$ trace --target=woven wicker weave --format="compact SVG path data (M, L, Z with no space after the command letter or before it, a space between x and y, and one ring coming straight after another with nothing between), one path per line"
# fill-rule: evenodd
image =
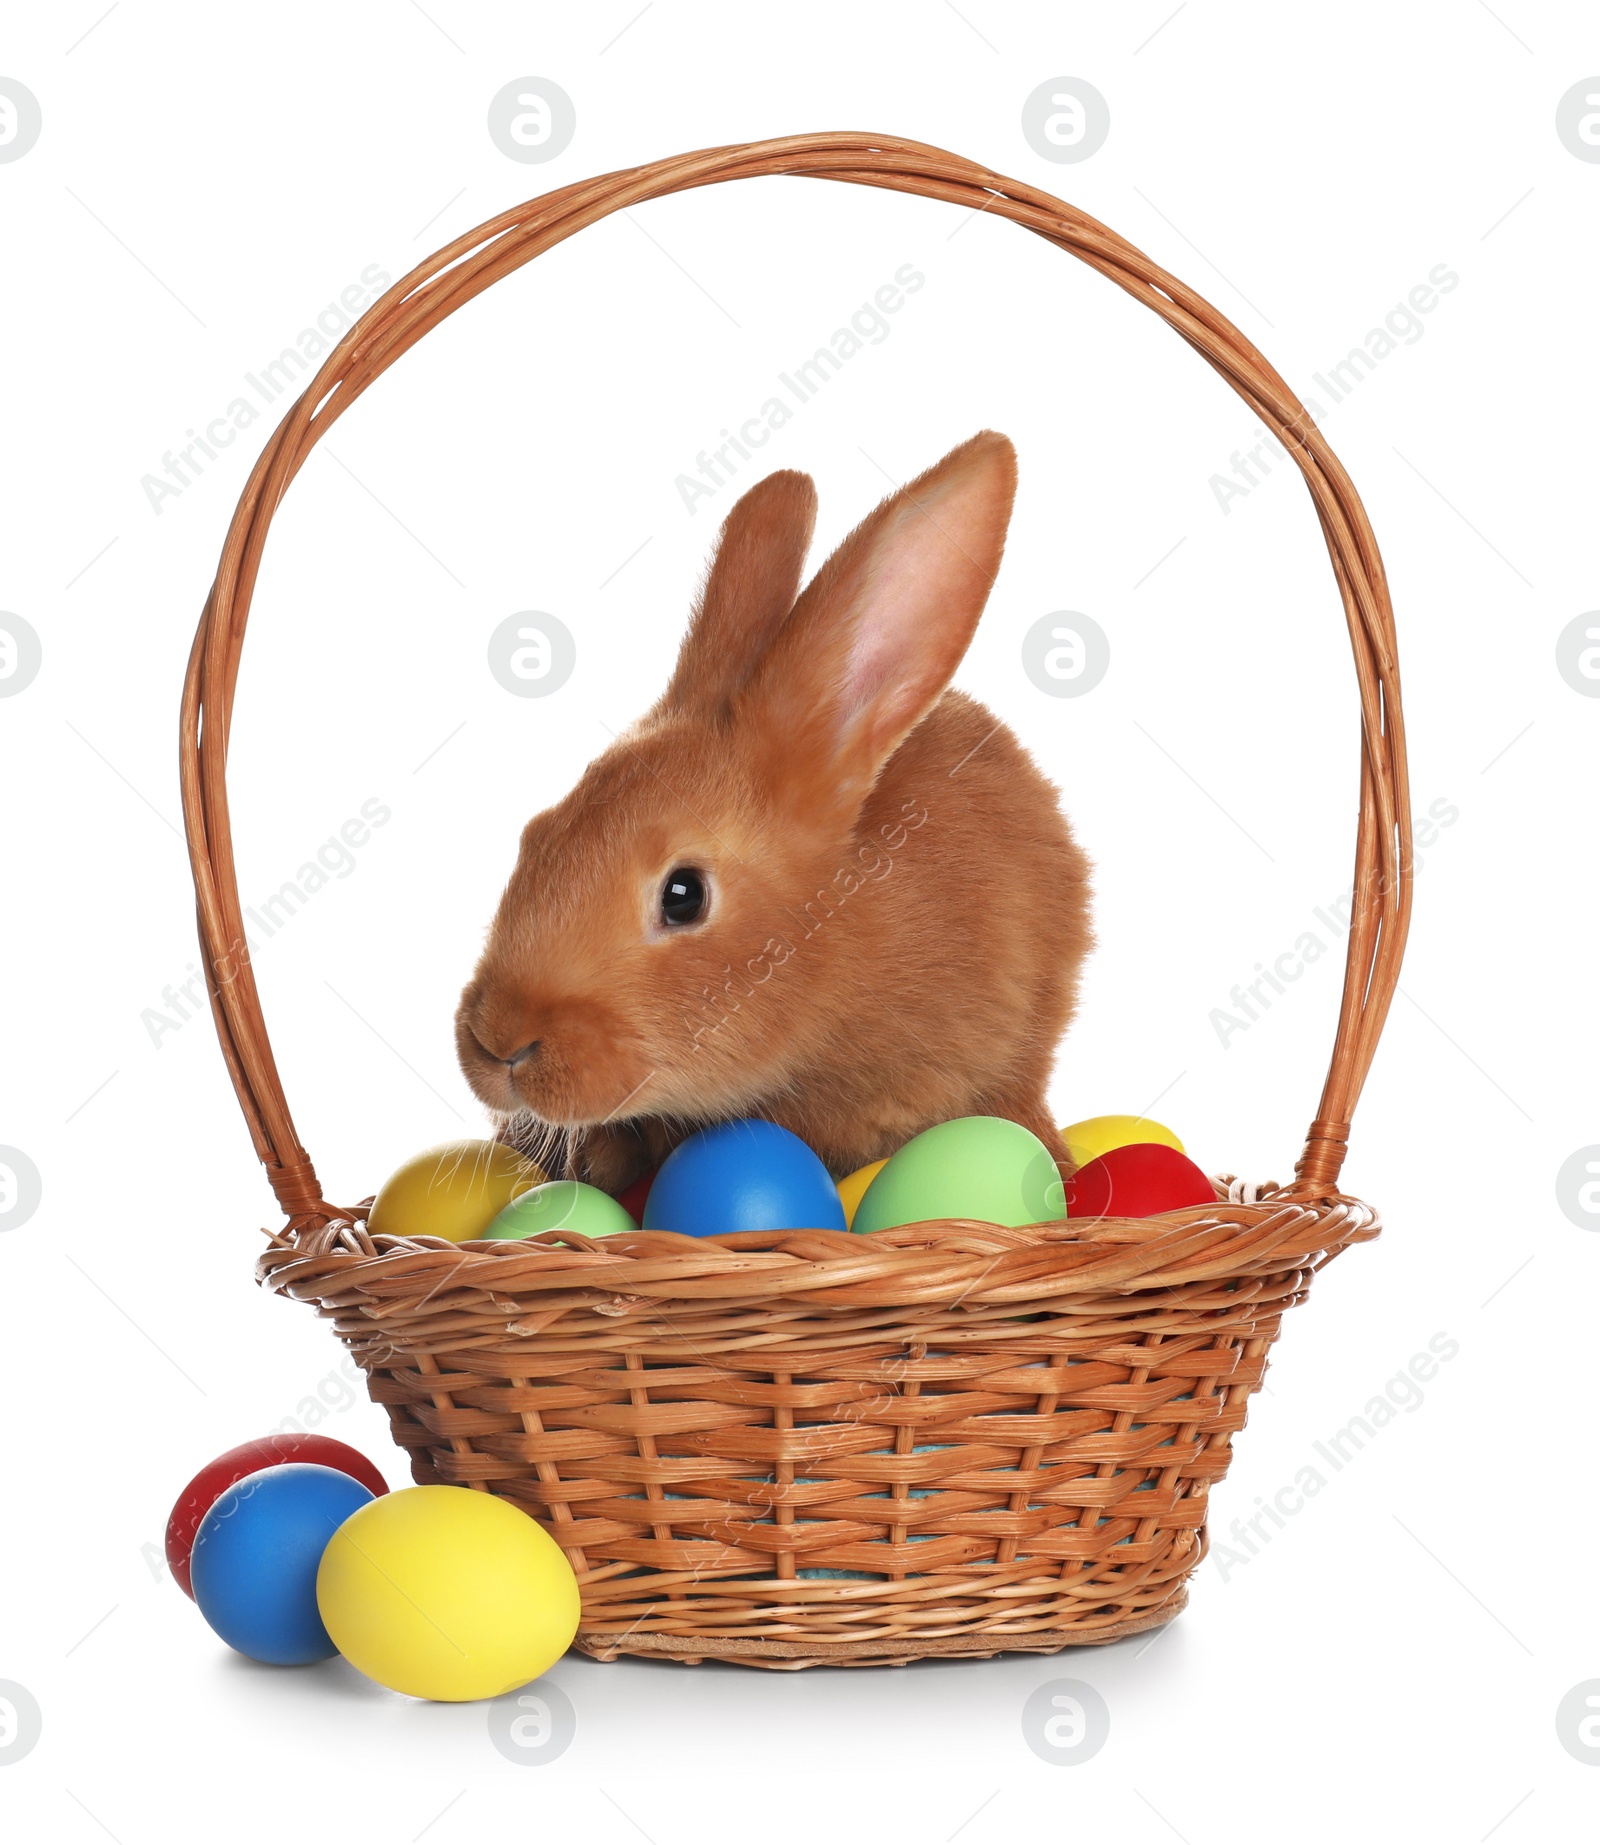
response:
M470 231L394 285L345 337L266 446L236 509L190 661L182 712L182 789L214 1021L257 1150L288 1219L257 1266L267 1287L315 1305L363 1366L419 1481L460 1483L511 1498L541 1520L571 1557L583 1590L579 1647L598 1657L649 1654L790 1668L1105 1643L1172 1618L1203 1550L1208 1487L1223 1474L1280 1322L1323 1262L1378 1231L1375 1213L1336 1189L1348 1128L1395 986L1410 908L1409 805L1392 612L1377 545L1354 487L1297 399L1254 347L1215 309L1109 230L1055 198L941 150L892 138L833 132L699 152L564 187ZM775 173L894 188L1011 220L1091 265L1168 322L1234 387L1295 459L1313 496L1347 616L1362 712L1359 825L1344 995L1329 1072L1291 1187L1263 1195L1219 1180L1217 1203L1151 1218L1006 1229L952 1220L856 1237L799 1230L701 1240L660 1233L473 1245L369 1235L362 1211L328 1204L289 1115L263 1021L236 888L225 780L229 721L251 595L273 513L308 452L370 383L439 321L503 276L608 214L688 187Z

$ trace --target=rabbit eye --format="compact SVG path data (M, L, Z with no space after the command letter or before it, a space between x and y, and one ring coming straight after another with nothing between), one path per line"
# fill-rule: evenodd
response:
M661 892L661 909L664 922L669 926L679 926L693 923L704 917L709 897L707 882L701 873L691 867L676 867L668 874Z

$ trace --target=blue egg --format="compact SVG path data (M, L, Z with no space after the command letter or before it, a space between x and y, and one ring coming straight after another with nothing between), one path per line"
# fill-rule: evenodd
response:
M700 1236L775 1229L819 1228L845 1232L844 1208L834 1182L816 1154L792 1132L762 1119L723 1123L695 1133L669 1153L653 1183L644 1209L643 1228Z
M374 1496L362 1483L332 1468L308 1463L289 1463L261 1470L237 1481L219 1496L199 1525L191 1558L193 1597L213 1630L232 1648L262 1663L296 1665L331 1657L337 1650L319 1617L315 1581L323 1552L335 1529Z

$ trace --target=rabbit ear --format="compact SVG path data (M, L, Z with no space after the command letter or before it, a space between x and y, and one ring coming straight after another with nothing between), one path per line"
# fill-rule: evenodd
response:
M742 725L771 757L773 779L792 787L810 805L861 802L889 756L938 701L969 645L999 565L1015 490L1016 454L1006 437L985 430L880 505L838 548L807 587L737 703Z
M742 496L725 519L672 679L657 709L704 717L722 715L793 608L815 519L817 493L809 476L787 469L768 476Z

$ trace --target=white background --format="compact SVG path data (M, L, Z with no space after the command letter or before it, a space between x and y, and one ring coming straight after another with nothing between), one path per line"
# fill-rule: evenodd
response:
M1588 1836L1599 1781L1559 1746L1556 1704L1600 1668L1592 1592L1595 1239L1557 1208L1556 1170L1599 1134L1592 1054L1596 703L1557 676L1555 638L1596 596L1593 314L1600 173L1557 140L1556 101L1600 66L1590 11L1545 0L1270 5L696 4L521 7L471 0L234 6L73 3L11 10L0 65L41 100L39 145L0 172L5 373L0 600L43 637L41 676L0 710L6 926L0 1137L38 1164L44 1203L0 1243L7 1489L0 1539L0 1677L26 1685L45 1713L40 1746L0 1774L0 1808L13 1838L618 1839L1108 1836L1562 1840ZM698 146L839 126L940 143L1071 198L1214 298L1304 393L1441 262L1460 284L1325 422L1383 541L1399 618L1416 803L1456 814L1422 856L1412 948L1345 1171L1388 1229L1332 1267L1290 1321L1212 1514L1219 1544L1440 1333L1460 1348L1409 1408L1243 1562L1202 1566L1189 1611L1158 1640L1057 1657L789 1676L567 1659L554 1672L579 1714L573 1747L533 1770L494 1753L481 1708L414 1705L330 1664L278 1673L230 1656L157 1566L167 1504L197 1464L323 1399L323 1426L405 1478L380 1412L350 1393L326 1330L250 1281L270 1201L203 1015L153 1041L146 1016L196 960L175 777L177 694L195 619L268 414L157 514L140 483L369 265L396 275L469 226L548 186ZM1347 887L1357 787L1356 695L1336 596L1307 495L1285 466L1223 513L1210 483L1257 427L1220 379L1117 289L1013 227L897 195L775 178L676 198L606 222L473 303L391 371L313 457L276 519L244 661L230 779L245 901L271 893L372 797L393 817L258 958L286 1090L331 1197L362 1197L408 1152L479 1124L453 1060L449 1014L526 818L663 684L708 542L734 491L686 513L673 479L907 261L927 285L762 455L815 473L827 546L884 491L984 424L1016 440L1022 481L1006 566L960 681L1010 720L1048 768L1098 869L1099 950L1055 1086L1061 1120L1153 1103L1209 1169L1286 1178L1316 1100L1338 1000L1332 953L1224 1047L1210 1015ZM548 701L511 698L485 670L488 631L526 608L557 612L578 638L576 674ZM1054 609L1088 611L1111 637L1111 672L1088 697L1048 699L1020 671L1021 634ZM548 166L514 165L485 132L488 98L525 74L555 80L575 99L577 135ZM1081 1768L1048 1767L1024 1745L1019 1713L1036 1685L1085 1678L1111 1709L1109 1743ZM1023 98L1056 75L1085 77L1110 101L1111 135L1091 160L1053 166L1021 136ZM955 888L952 915L1005 892Z

